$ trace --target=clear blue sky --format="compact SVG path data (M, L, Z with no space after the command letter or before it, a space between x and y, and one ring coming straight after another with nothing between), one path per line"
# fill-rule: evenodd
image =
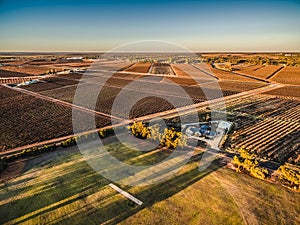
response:
M238 1L234 0L214 1L169 1L165 0L159 1L121 1L113 0L101 1L51 0L30 1L24 0L20 1L2 0L0 4L0 51L97 51L108 50L121 44L129 42L145 40L160 40L173 42L184 46L194 51L300 51L300 1L280 1L276 0L266 1Z

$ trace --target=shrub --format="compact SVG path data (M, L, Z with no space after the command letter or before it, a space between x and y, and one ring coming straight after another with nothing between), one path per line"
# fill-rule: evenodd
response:
M280 173L280 180L285 184L295 189L299 189L300 181L300 175L299 171L297 171L290 169L285 166L280 166L277 171Z
M237 166L237 170L238 172L242 172L243 171L248 173L257 178L261 179L265 179L268 175L268 170L259 166L258 160L256 158L254 154L251 154L246 151L247 150L242 149L238 152L240 152L240 155L239 156L235 155L233 158L232 163L236 165Z

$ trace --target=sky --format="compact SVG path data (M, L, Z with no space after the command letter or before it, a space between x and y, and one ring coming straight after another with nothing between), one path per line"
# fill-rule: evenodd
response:
M25 0L0 0L0 51L107 51L120 45L136 41L155 40L170 42L183 46L191 51L204 52L233 52L300 51L300 0L243 1L239 0L184 1L168 0L125 1L113 0L100 1L90 0L81 1L75 0L35 0L31 1Z

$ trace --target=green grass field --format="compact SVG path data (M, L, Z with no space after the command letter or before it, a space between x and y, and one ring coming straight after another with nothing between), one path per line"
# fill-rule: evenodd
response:
M109 187L110 181L102 177L89 167L76 148L76 146L65 150L59 150L24 162L22 172L16 177L0 182L0 224L114 224L118 223L125 224L300 224L300 195L280 186L272 184L229 170L216 161L204 172L198 172L200 153L191 159L189 163L172 178L162 183L144 187L126 187L121 185L125 190L144 202L143 206L132 205L130 201ZM117 156L121 160L130 164L143 165L156 162L164 158L169 154L160 151L146 152L139 152L128 148L117 143L110 143L108 148L112 155Z

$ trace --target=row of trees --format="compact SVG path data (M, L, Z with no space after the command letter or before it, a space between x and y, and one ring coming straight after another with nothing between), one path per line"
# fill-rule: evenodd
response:
M300 172L298 171L293 170L288 168L287 166L283 165L284 166L280 166L277 171L280 173L280 179L282 183L288 186L297 190L299 189L300 183Z
M258 160L256 158L254 154L251 154L246 151L247 150L242 149L238 151L240 152L239 156L237 155L236 154L231 162L237 166L237 171L240 172L244 172L248 173L253 176L260 179L265 179L268 175L268 170L259 166Z
M161 130L159 126L157 125L150 126L146 126L143 122L134 122L133 124L129 126L129 128L133 135L137 137L146 139L159 140L161 146L174 149L178 147L182 147L186 145L187 139L186 135L182 134L181 132L177 131L173 128L165 128L162 133L160 130Z

